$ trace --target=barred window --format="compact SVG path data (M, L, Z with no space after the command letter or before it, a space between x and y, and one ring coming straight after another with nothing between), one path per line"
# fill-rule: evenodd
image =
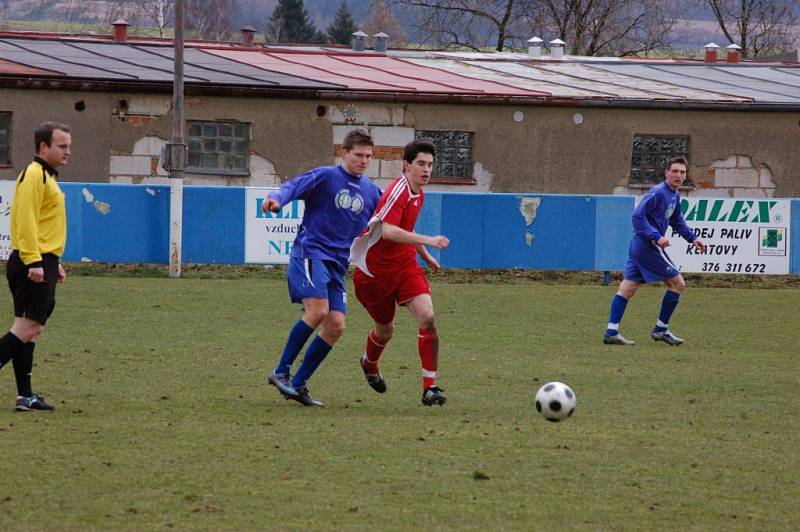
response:
M417 130L414 138L426 138L432 141L436 149L436 154L432 174L433 178L469 180L473 179L473 149L474 133L459 131L439 131Z
M630 185L651 185L659 183L663 178L667 161L674 157L681 156L689 158L689 136L670 136L646 134L635 134L633 140L630 179ZM690 185L688 177L686 183Z
M212 172L226 174L240 175L249 173L248 159L250 138L250 124L235 122L209 122L189 121L188 126L188 166L190 171Z
M11 112L0 112L0 164L11 164L10 151L10 138L11 116Z

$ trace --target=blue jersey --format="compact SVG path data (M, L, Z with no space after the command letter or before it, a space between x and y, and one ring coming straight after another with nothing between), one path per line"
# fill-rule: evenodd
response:
M349 174L340 166L326 166L313 169L283 184L278 191L269 192L268 196L278 201L281 206L298 199L305 201L305 212L293 245L291 256L296 258L330 260L335 261L344 274L347 270L350 246L354 238L366 228L380 197L381 193L377 186L366 176L359 177Z
M642 199L634 211L632 218L634 233L629 246L629 256L624 274L624 279L640 282L653 282L671 278L679 274L679 267L671 260L666 251L656 244L657 240L666 235L668 227L672 227L687 241L692 242L696 237L685 221L680 211L680 194L676 191L672 191L667 185L665 181L652 188Z
M686 222L680 210L680 193L670 189L666 182L662 182L649 190L634 210L632 221L635 235L634 239L649 247L649 243L657 240L666 235L668 226L672 226L687 242L691 242L697 238Z

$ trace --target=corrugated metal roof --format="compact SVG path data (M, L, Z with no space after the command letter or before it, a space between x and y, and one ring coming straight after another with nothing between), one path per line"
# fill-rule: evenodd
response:
M385 72L390 72L405 78L413 83L412 87L417 91L430 92L440 92L475 93L505 95L543 96L550 95L540 88L530 87L511 87L504 83L497 83L491 80L468 77L439 68L436 62L425 64L423 60L404 60L387 57L372 57L344 56L339 59L350 64L356 64Z
M310 80L320 81L335 86L356 90L397 91L398 87L360 78L344 76L335 73L298 60L299 57L310 57L305 54L274 54L258 51L218 50L214 49L207 52L218 56L252 65L262 69Z
M658 65L654 64L603 64L594 66L596 68L643 80L654 80L678 87L686 87L730 96L734 99L746 99L761 103L800 103L800 80L793 88L782 83L776 83L768 79L755 80L744 74L752 67L746 66L733 66L677 64Z
M722 99L739 101L743 99L683 87L656 81L639 79L596 68L592 65L569 63L563 64L554 62L546 63L470 62L480 66L509 73L524 78L550 83L558 88L552 89L554 96L565 97L573 96L576 92L588 92L601 96L623 99L681 100L700 100L709 101Z
M18 76L18 75L31 76L57 76L61 73L34 68L27 66L0 59L0 75L4 74Z
M595 88L577 86L580 84L565 85L554 79L548 79L546 75L537 75L537 71L516 63L493 61L462 61L438 59L408 59L413 63L446 70L465 76L488 78L506 84L506 91L509 92L509 85L517 88L537 91L542 94L558 97L565 97L600 98L613 96L612 94L603 92Z
M534 59L523 53L445 52L417 50L393 51L386 55L315 46L243 48L234 44L187 42L184 71L186 83L193 86L273 88L420 95L425 98L495 97L505 101L508 97L541 101L553 100L607 104L652 106L701 105L789 108L800 105L800 64L706 63L669 60L636 60L620 58L590 58L567 56L561 61L546 57ZM0 77L43 77L70 80L100 80L112 83L141 82L172 84L173 50L170 41L153 39L115 42L106 37L25 36L6 33L0 34Z

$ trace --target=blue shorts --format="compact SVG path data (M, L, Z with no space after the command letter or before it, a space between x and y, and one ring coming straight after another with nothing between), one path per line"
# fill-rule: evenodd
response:
M328 299L329 309L345 313L347 309L347 297L344 274L340 272L337 264L333 261L314 259L306 259L291 257L287 272L287 278L290 298L293 303L302 303L303 299L311 298Z
M624 274L624 279L639 282L650 283L670 279L680 274L680 270L667 254L665 250L657 246L654 242L639 240L639 242L631 241L629 255Z

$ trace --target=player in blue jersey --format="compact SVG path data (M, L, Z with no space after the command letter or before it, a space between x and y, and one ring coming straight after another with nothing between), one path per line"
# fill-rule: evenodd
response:
M347 271L350 246L354 238L366 228L381 195L380 189L364 175L373 155L373 140L364 130L353 130L346 135L342 143L341 165L315 168L283 184L278 191L270 192L262 207L262 211L278 212L283 206L294 200L305 200L305 212L293 245L287 273L290 300L294 303L303 303L303 316L292 327L279 362L267 379L285 398L295 400L306 406L323 406L322 402L312 398L306 384L344 331L347 298L344 278ZM320 332L309 345L296 374L292 378L290 369L312 333L321 326Z
M665 252L670 243L666 235L670 226L683 238L701 251L705 251L705 246L686 223L680 211L680 199L679 188L687 177L688 161L683 157L677 157L668 161L665 172L665 180L651 189L642 199L634 211L632 218L634 233L629 244L629 255L623 279L611 304L609 321L603 339L604 344L623 345L634 345L633 341L625 338L619 332L619 326L628 302L642 283L664 281L668 287L663 298L659 316L651 335L653 340L662 341L670 345L680 345L684 340L669 332L668 323L686 286L679 269Z

